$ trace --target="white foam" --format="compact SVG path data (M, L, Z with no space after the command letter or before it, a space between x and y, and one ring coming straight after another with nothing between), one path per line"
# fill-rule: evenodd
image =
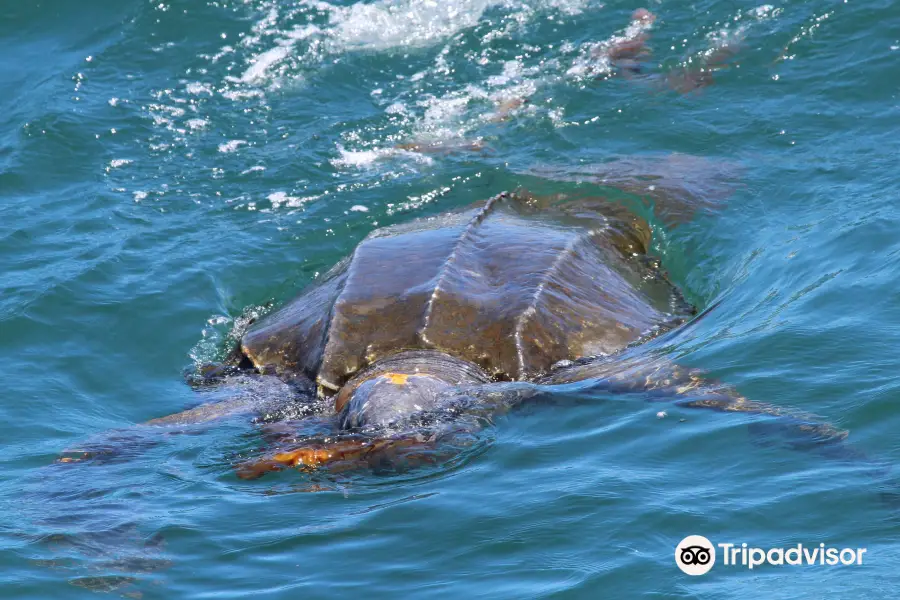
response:
M409 111L405 104L401 102L394 102L385 109L385 114L408 115Z
M456 45L454 37L461 31L472 28L482 22L486 9L500 5L505 13L487 35L497 34L501 37L509 37L538 18L554 18L547 11L576 16L595 0L386 0L360 1L346 7L319 0L301 0L286 4L266 0L263 4L265 13L239 41L237 50L232 46L224 46L218 54L206 57L214 63L227 54L246 48L253 53L245 59L242 69L226 77L226 81L238 84L238 89L223 90L223 95L232 99L244 99L248 87L260 89L282 86L284 77L298 78L294 71L312 69L329 64L337 57L348 52L400 50L429 47L448 40L450 45ZM307 24L290 27L287 23L296 22L298 17L306 17ZM412 74L412 82L427 77L427 72Z
M385 156L385 150L379 150L349 151L338 145L340 157L332 160L331 163L336 167L366 167L371 165L380 158Z
M248 142L244 140L231 140L218 145L218 151L222 153L231 153L236 151L240 147L247 144Z
M247 68L240 78L241 83L257 83L270 77L270 69L290 56L296 43L317 34L321 33L321 29L314 25L307 25L285 33L285 37L277 41L275 47L251 59L251 66Z
M285 58L290 55L291 50L290 45L280 45L258 56L253 60L252 64L243 74L239 80L244 83L251 83L259 81L265 78L270 67L281 61Z
M355 205L350 208L350 211L357 212L369 212L369 210L366 206L362 205Z
M256 89L239 89L237 90L231 90L227 91L222 94L224 98L234 101L246 100L253 98L260 98L264 97L264 93L260 90Z
M370 3L358 3L348 7L335 6L324 2L300 2L305 6L328 14L329 24L324 28L311 24L296 27L288 31L279 31L277 27L280 17L277 7L271 8L263 19L253 25L251 34L244 37L240 44L245 47L253 47L263 43L264 38L276 37L274 45L249 58L247 68L235 80L243 84L263 84L272 80L274 68L293 57L298 42L316 37L306 55L297 57L300 62L319 62L328 55L335 55L354 50L379 51L405 47L426 47L451 37L461 30L474 26L479 22L486 8L501 4L505 0L378 0ZM214 62L225 52L213 57Z
M317 195L302 197L291 196L282 191L270 193L267 198L271 203L273 209L278 209L283 205L292 208L296 208L301 206L308 202L322 197L322 195Z
M775 7L773 5L765 4L766 5L761 5L749 11L750 14L760 19L765 19L777 14Z
M488 77L487 84L492 87L505 85L511 81L521 77L524 66L522 62L518 60L504 62L503 72L499 75Z
M193 83L188 83L185 89L189 94L196 95L204 94L213 95L213 91L211 86L197 82L191 82Z
M433 159L420 153L403 150L395 148L380 148L369 150L347 150L339 144L337 146L340 156L330 161L333 166L340 168L371 168L378 160L393 158L404 158L420 164L433 164Z
M365 4L360 3L344 8L334 8L331 17L331 23L334 27L332 34L337 42L343 47L349 49L384 50L399 47L420 47L434 44L478 23L486 8L502 3L497 0L381 0Z
M337 156L330 163L339 168L368 168L384 160L429 164L434 159L428 148L468 149L467 143L484 135L484 124L547 113L547 106L530 104L517 105L517 100L531 97L541 87L554 84L571 64L571 75L579 77L609 70L605 56L591 57L590 48L598 44L573 44L560 39L560 48L522 44L517 36L527 36L529 25L541 19L569 20L597 0L359 0L348 6L317 0L297 0L287 4L264 0L256 4L257 20L238 43L229 35L235 54L223 87L212 91L234 101L265 98L267 90L281 86L313 69L328 68L346 54L441 46L432 66L400 74L369 93L385 111L386 128L361 125L358 131L343 132ZM477 26L478 38L485 38L485 47L470 58L475 64L491 69L472 84L452 87L460 47L468 43L458 33ZM521 48L517 55L489 47L485 32L507 38ZM633 23L629 30L621 29L617 35L637 35L645 26ZM420 144L422 152L402 151L396 144ZM219 145L220 152L234 152L240 144L231 143ZM202 94L200 84L188 84L187 94ZM571 63L580 49L581 64ZM500 6L499 10L486 13L487 9ZM495 69L488 67L498 58Z
M298 41L304 40L318 34L322 34L322 29L315 25L307 25L302 27L297 27L285 34L286 38L295 42Z
M572 16L580 14L588 7L592 0L550 0L542 3L542 7L556 9L565 15ZM603 7L602 3L599 7Z

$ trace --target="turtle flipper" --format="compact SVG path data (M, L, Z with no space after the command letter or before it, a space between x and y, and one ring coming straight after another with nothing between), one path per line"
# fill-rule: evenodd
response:
M748 430L754 443L765 446L781 445L791 450L811 451L829 458L853 460L865 457L863 453L843 443L850 433L846 430L838 428L811 414L789 410L766 403L751 401L740 395L732 389L724 388L722 383L711 383L712 389L696 388L688 392L674 391L687 397L675 401L678 406L689 408L703 408L727 412L741 412L765 418L749 423Z
M57 459L57 463L104 462L128 460L161 443L166 435L184 433L183 429L176 428L176 426L191 426L207 424L227 417L253 412L254 406L243 397L219 402L203 404L194 408L148 421L130 428L113 430L100 434L95 438L78 447L64 450Z
M254 416L261 421L285 419L296 419L320 413L323 407L307 390L294 382L267 375L241 374L227 377L217 386L204 387L202 394L209 401L187 410L154 419L125 428L111 430L97 435L79 447L63 451L57 461L61 463L122 461L131 459L162 443L171 435L200 434L209 427L230 418Z
M553 385L579 382L614 393L640 393L649 395L653 400L672 401L678 406L748 414L773 418L751 424L751 433L767 436L769 444L778 436L787 441L787 445L796 449L815 449L835 455L835 450L848 437L848 432L825 422L814 415L748 399L727 383L703 376L702 371L679 366L665 357L649 357L641 352L624 358L594 362L563 369L545 378L541 383ZM858 457L859 453L848 449L847 456L853 455Z
M145 425L156 426L187 425L201 424L240 414L250 413L254 411L255 407L253 399L244 397L204 404L184 411L153 419L144 423Z
M649 357L637 354L620 360L601 361L560 370L541 382L548 384L562 384L580 382L614 393L638 392L660 401L671 401L681 407L740 413L756 417L748 425L751 441L757 445L782 447L794 451L810 452L826 459L855 465L878 485L880 498L893 509L900 510L900 482L891 465L880 458L867 455L864 451L847 442L849 432L826 422L818 416L748 399L731 386L715 379L707 378L698 370L681 367L664 357Z

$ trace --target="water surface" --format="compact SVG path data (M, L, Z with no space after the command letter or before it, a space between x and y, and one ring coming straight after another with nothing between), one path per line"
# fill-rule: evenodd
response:
M0 585L6 598L94 597L95 590L142 598L441 597L706 598L893 597L900 552L895 479L900 319L895 279L900 257L897 236L898 9L890 3L808 1L766 5L712 1L655 3L650 56L640 77L607 77L590 50L622 33L636 5L591 0L314 2L138 0L71 2L40 0L0 8L0 288L0 355L3 359ZM595 175L623 156L633 165L665 164L667 178L721 205L673 228L655 219L655 252L691 301L709 313L692 327L655 341L656 349L731 384L751 398L815 415L849 432L855 460L785 447L754 434L752 417L684 409L643 399L558 391L556 401L504 416L475 450L446 465L397 475L280 473L247 483L231 467L262 445L254 426L240 422L166 438L127 461L72 466L52 464L61 449L198 403L181 372L221 356L230 334L249 317L287 300L320 276L375 227L440 213L521 186L541 192L609 193ZM700 579L683 576L672 560L675 544L688 534L766 547L804 543L869 548L864 566L719 569ZM684 95L660 85L664 78L726 42L741 46L734 63L705 88ZM409 143L468 144L475 139L481 151L422 153L394 148ZM502 120L492 118L498 104L524 96L531 100ZM719 172L729 176L726 192L710 183Z

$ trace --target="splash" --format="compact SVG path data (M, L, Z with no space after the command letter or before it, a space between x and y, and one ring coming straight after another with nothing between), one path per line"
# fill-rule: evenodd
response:
M422 47L442 41L462 30L476 25L488 7L500 4L495 0L459 0L447 1L427 0L384 0L368 4L355 4L351 7L335 9L332 15L333 37L342 48L379 51L402 47Z

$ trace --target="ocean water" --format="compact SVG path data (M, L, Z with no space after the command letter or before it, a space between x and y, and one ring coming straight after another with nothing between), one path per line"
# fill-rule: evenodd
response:
M617 72L596 53L626 35L633 4L587 0L407 0L336 1L37 0L0 6L0 338L3 452L0 456L0 593L5 598L245 598L419 597L438 598L894 598L900 564L900 473L896 473L900 354L898 156L900 9L888 2L807 0L771 4L676 0L646 5L656 14L640 72ZM257 426L239 421L165 436L130 438L127 460L56 464L60 451L193 405L205 398L185 384L183 371L216 359L247 319L295 296L375 228L466 206L507 189L605 194L622 178L664 187L705 207L675 224L653 215L655 254L705 317L653 342L654 349L733 386L749 398L817 417L850 433L840 452L761 434L754 416L692 409L648 398L558 389L549 401L499 418L474 449L445 464L395 474L279 472L251 482L237 479L233 466L263 446ZM675 544L689 534L756 547L866 547L862 566L715 566L707 576L688 577L674 563ZM724 47L736 52L709 84L693 89L677 76ZM497 107L519 98L530 100L501 116Z

